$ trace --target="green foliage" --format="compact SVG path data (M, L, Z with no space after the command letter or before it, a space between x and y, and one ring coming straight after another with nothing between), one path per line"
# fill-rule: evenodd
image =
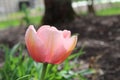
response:
M15 45L11 50L9 47L2 45L1 47L5 52L5 60L4 65L1 69L0 67L0 80L29 80L33 78L37 80L40 72L39 71L41 70L42 64L38 64L36 63L30 58L25 54L23 55L24 46L20 46L20 44Z
M103 9L96 12L97 15L102 16L117 15L119 15L120 13L120 7L110 7L112 8Z
M71 0L76 2L79 1L87 1L85 0Z
M25 15L23 19L26 23L28 26L30 23L29 15L30 11L28 9L26 4L22 4L22 10L24 14Z
M19 44L16 44L11 50L8 46L2 45L0 47L5 53L5 61L3 67L0 68L0 80L40 80L40 77L42 69L43 64L41 63L37 63L32 60L27 54L25 51L25 47L22 45L18 43ZM81 66L78 64L76 64L76 61L78 61L78 57L83 54L82 48L78 53L75 53L70 56L66 59L64 63L60 65L55 65L49 64L47 69L46 80L72 80L77 77L80 80L88 80L83 76L85 75L87 75L95 72L93 71L95 70L91 69L74 71L73 68L76 66ZM72 65L71 63L72 61Z
M1 21L0 24L0 29L4 29L6 28L13 27L11 28L18 27L21 23L21 21L19 19L15 19L13 20ZM30 18L30 23L35 25L39 25L42 18L42 16L38 16L32 17L30 15L29 20Z
M9 20L5 21L0 21L0 29L2 29L7 28L12 26L16 26L20 25L20 21L18 20Z

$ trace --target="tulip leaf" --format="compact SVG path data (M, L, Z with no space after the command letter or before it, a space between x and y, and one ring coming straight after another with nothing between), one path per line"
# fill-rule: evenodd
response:
M14 46L13 47L10 52L11 55L13 55L18 49L20 45L20 43L18 43Z
M84 54L83 50L83 46L78 52L73 54L68 57L69 61L70 60L74 58L78 59L78 57Z
M29 79L30 75L26 75L24 76L23 76L15 80L22 80Z

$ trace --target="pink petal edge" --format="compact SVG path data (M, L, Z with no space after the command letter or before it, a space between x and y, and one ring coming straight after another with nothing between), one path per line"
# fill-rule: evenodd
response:
M30 25L28 29L27 30L27 31L25 35L25 42L28 49L30 55L35 61L40 62L44 62L45 56L44 52L43 54L44 50L45 50L43 45L41 41L37 35L35 30L34 27L35 26Z

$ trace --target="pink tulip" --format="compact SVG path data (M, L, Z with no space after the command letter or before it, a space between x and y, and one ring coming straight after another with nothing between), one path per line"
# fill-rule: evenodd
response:
M58 30L54 27L51 27L48 25L41 26L37 31L36 33L36 30L35 30L33 25L30 25L26 32L25 37L25 42L30 55L36 62L48 63L55 64L59 64L63 62L71 53L75 47L77 42L77 37L76 35L71 37L71 32L67 30L62 30L64 31Z

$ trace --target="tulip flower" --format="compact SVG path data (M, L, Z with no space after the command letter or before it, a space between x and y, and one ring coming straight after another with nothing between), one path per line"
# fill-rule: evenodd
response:
M30 25L27 30L25 36L25 40L26 46L30 55L33 59L34 60L37 62L46 63L55 64L59 64L63 62L71 53L75 47L77 42L77 37L76 35L72 36L71 37L71 32L67 30L59 30L54 27L52 27L48 25L41 26L37 31L35 29L33 25Z

